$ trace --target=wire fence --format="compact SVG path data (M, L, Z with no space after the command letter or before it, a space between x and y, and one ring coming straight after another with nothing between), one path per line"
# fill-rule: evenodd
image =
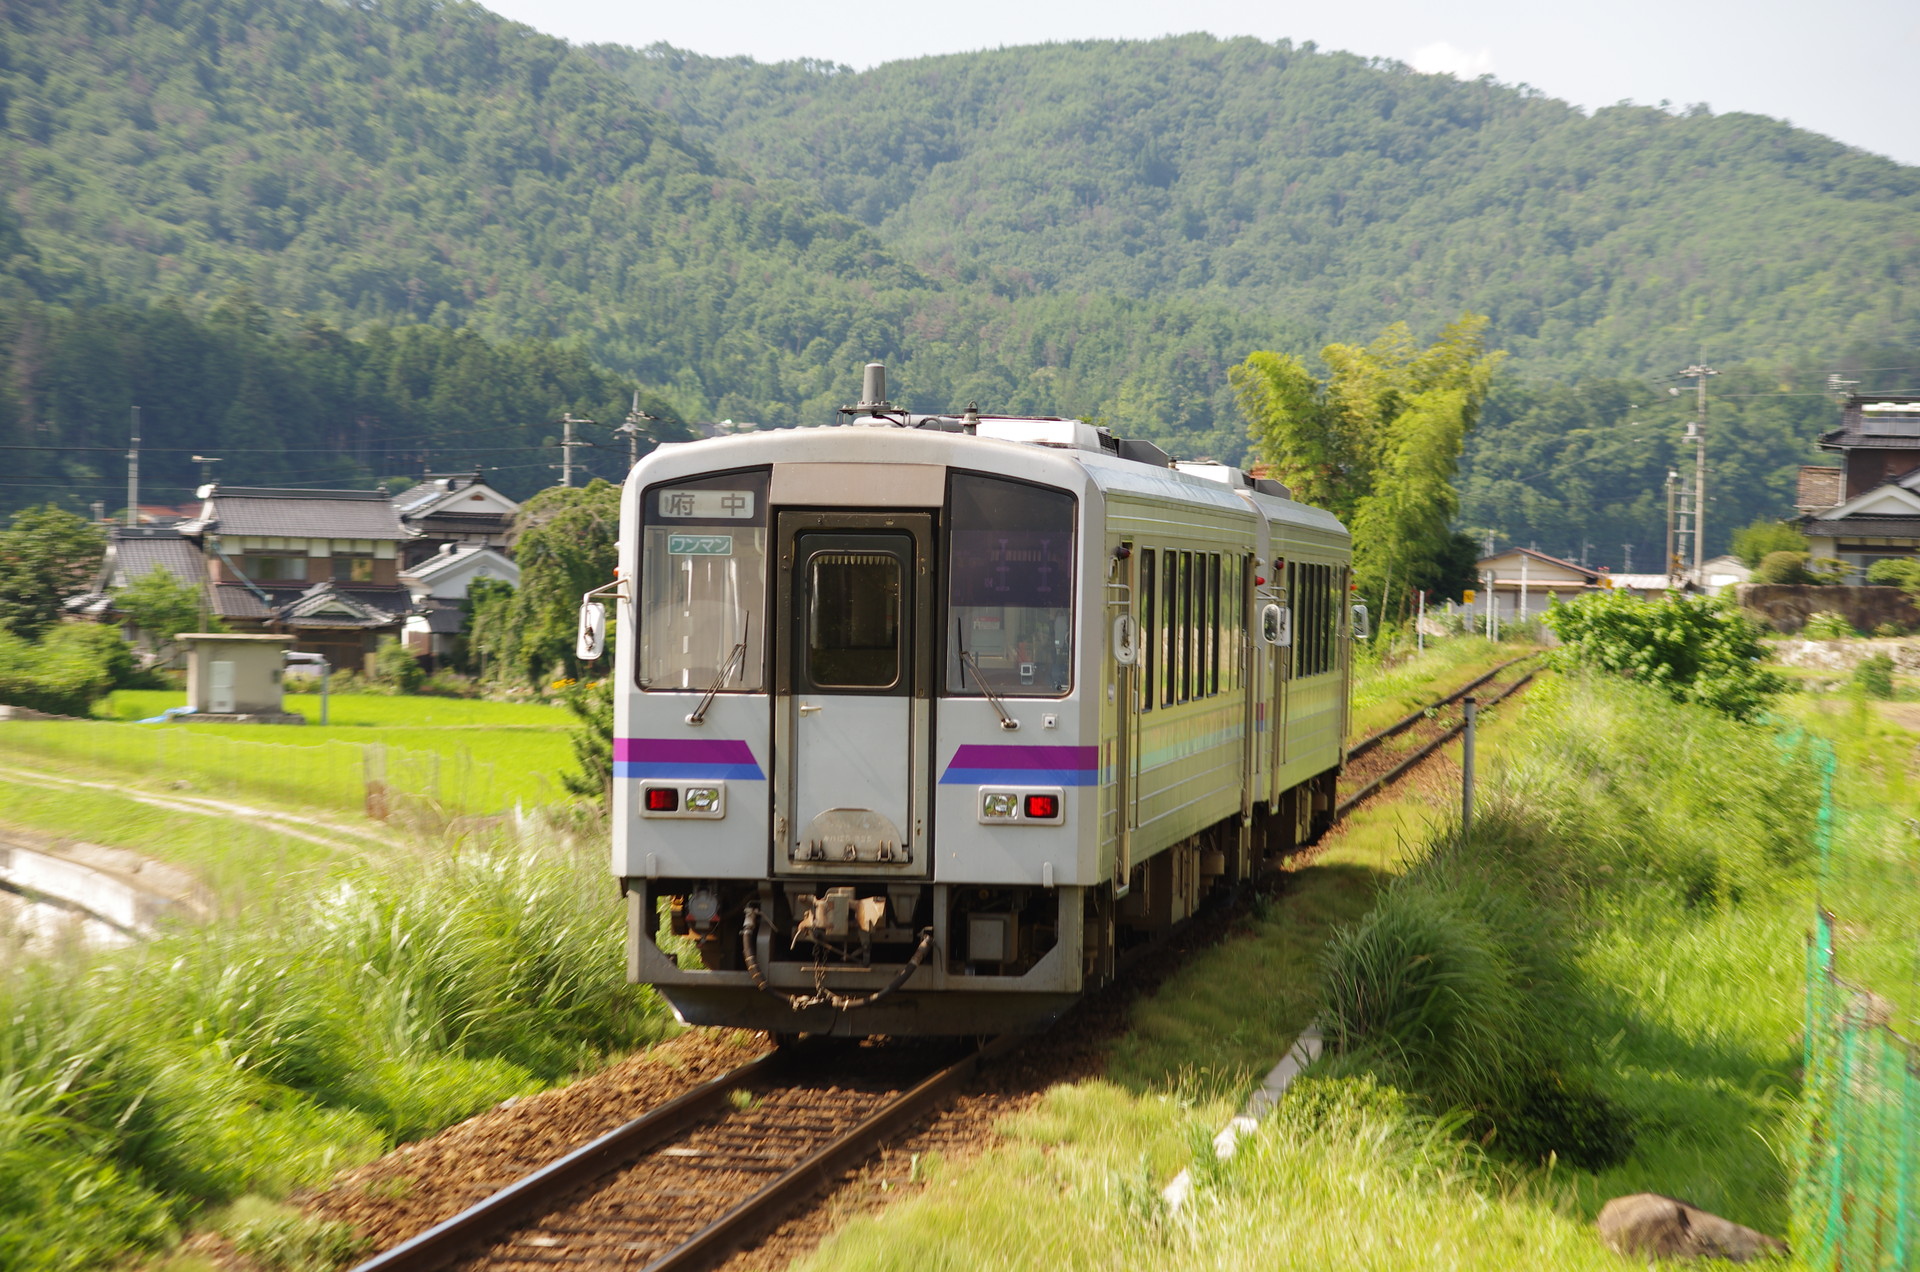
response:
M509 780L493 763L475 760L464 752L417 751L381 744L332 740L311 744L276 744L197 732L192 726L165 727L78 721L8 721L0 724L0 755L22 760L63 762L141 777L163 776L183 790L238 798L245 796L357 813L381 820L408 809L437 812L444 817L500 813L526 797L526 775Z
M1797 1249L1809 1267L1829 1272L1876 1272L1920 1266L1920 1047L1894 1030L1896 1002L1839 975L1836 931L1846 934L1850 954L1913 940L1902 908L1891 911L1901 919L1877 923L1872 893L1911 882L1911 835L1891 840L1906 869L1889 876L1868 848L1864 830L1835 847L1842 827L1833 802L1834 754L1826 748L1818 834L1821 897L1807 953L1804 1101L1805 1129L1794 1205ZM1826 903L1845 897L1853 916L1839 923Z

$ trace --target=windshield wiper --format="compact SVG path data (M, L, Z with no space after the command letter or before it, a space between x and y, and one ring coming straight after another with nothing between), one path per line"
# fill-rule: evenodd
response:
M733 673L735 665L739 663L743 672L745 656L748 646L749 618L743 621L743 632L740 640L729 653L719 670L718 676L693 712L686 717L686 722L691 725L702 724L705 716L716 696L725 686Z
M971 652L966 649L960 639L960 622L956 619L956 648L963 667L971 671L982 693L999 716L1001 727L1005 730L1013 731L1019 728L1019 722L1011 716L988 684Z

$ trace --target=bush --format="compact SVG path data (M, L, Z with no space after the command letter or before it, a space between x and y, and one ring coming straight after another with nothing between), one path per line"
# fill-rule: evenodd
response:
M1812 558L1806 551L1782 551L1769 552L1754 571L1751 581L1756 584L1829 586L1843 582L1848 572L1847 564L1834 558Z
M1832 611L1815 611L1804 623L1801 634L1807 640L1837 640L1856 638L1859 633L1842 615Z
M1781 551L1806 554L1809 546L1807 538L1794 527L1782 522L1761 518L1737 531L1733 537L1731 551L1750 570L1757 569L1768 555Z
M1893 680L1894 664L1891 656L1885 653L1877 653L1863 660L1855 668L1852 674L1852 682L1859 687L1867 697L1882 700L1891 700L1894 696L1894 685Z
M427 673L413 653L399 639L390 637L382 640L373 656L373 681L394 693L409 694L416 692L427 678Z
M133 653L114 629L88 624L59 626L50 630L43 641L36 645L0 628L0 703L61 715L83 717L89 715L93 703L117 688L130 686L136 678Z
M1606 590L1548 610L1543 620L1564 643L1553 655L1556 665L1609 672L1654 685L1677 701L1698 703L1740 719L1750 719L1764 709L1771 697L1787 688L1784 679L1758 665L1767 652L1761 642L1762 629L1728 600L1714 600L1671 593L1654 600L1643 600L1624 592Z

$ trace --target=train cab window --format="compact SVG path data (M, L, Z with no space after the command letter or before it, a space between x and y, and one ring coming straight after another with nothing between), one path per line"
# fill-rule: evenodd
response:
M951 478L947 546L949 610L944 623L946 693L979 696L982 678L995 693L1022 696L1062 696L1071 690L1075 543L1075 500L1066 492L978 474L957 473Z
M640 554L639 637L636 678L640 688L652 691L705 692L728 670L723 692L764 691L766 634L767 473L766 469L667 481L643 492Z
M819 551L807 560L808 613L806 674L812 686L822 689L887 689L901 683L902 559L885 552Z

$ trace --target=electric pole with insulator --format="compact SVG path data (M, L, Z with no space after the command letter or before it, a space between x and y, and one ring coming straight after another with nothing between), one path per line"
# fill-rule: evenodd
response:
M1707 465L1706 459L1707 377L1719 374L1715 369L1695 363L1679 373L1677 379L1694 378L1696 390L1696 420L1688 426L1687 435L1695 447L1693 483L1690 491L1682 487L1682 504L1679 529L1682 537L1681 558L1691 557L1690 572L1697 586L1702 582L1705 544L1704 523ZM1669 391L1676 394L1680 391L1675 388Z
M640 410L637 389L633 395L631 408L623 423L612 430L627 435L629 455L629 472L637 464L639 457L639 442L643 436L651 437L642 425L646 422L658 422L658 417Z
M126 526L135 528L139 522L139 452L141 439L140 434L140 406L131 406L130 446L128 452Z
M573 452L576 448L592 448L594 443L583 440L576 440L574 429L576 425L598 423L592 419L575 417L568 412L562 416L563 440L560 445L563 452L562 475L562 486L571 488L574 463Z

